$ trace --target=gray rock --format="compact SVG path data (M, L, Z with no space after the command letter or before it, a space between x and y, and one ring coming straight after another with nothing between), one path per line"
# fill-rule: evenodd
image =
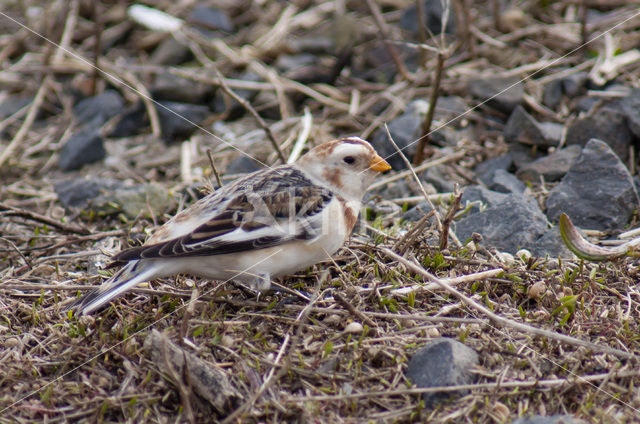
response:
M174 141L177 139L189 137L197 128L196 126L203 122L210 113L208 106L185 103L171 102L163 101L157 109L162 132L162 137L166 142Z
M17 112L24 107L28 105L35 99L31 96L24 97L20 97L10 96L0 103L0 121L12 115Z
M406 211L401 217L402 220L409 222L414 222L419 220L425 215L431 212L432 208L425 200L412 208Z
M58 164L61 169L68 171L81 168L83 165L101 160L106 156L106 151L103 144L103 139L97 130L92 129L85 131L81 131L75 134L64 144L59 153Z
M517 106L511 114L504 130L505 141L512 143L520 143L546 147L558 145L562 134L562 126L558 124L548 123L544 125L538 122L530 115L526 112L522 106Z
M198 104L203 103L207 103L212 98L214 90L212 86L203 84L172 74L168 72L157 74L154 84L151 89L151 94L154 99L160 101L167 101Z
M235 28L228 15L223 11L217 8L211 7L204 5L197 5L192 11L187 18L187 22L192 25L200 27L209 30L219 30L228 33L234 32Z
M502 170L509 171L513 165L513 157L508 153L487 160L477 165L474 170L477 179L481 181L486 185L490 185L494 175L497 170Z
M170 36L163 40L154 51L149 62L156 65L161 65L174 66L179 65L187 61L191 58L192 54L189 48L178 41L173 37Z
M73 179L65 180L54 184L54 188L59 200L64 207L68 209L74 207L81 208L85 208L91 200L96 198L105 192L112 191L123 187L124 184L121 181L108 178L87 177L89 178Z
M441 193L445 192L453 192L455 187L455 183L444 170L446 166L442 165L438 165L428 169L422 174L421 179L426 182L433 185L437 191Z
M587 86L589 79L588 73L584 72L579 72L566 77L562 78L562 85L563 93L568 96L572 98L584 94L587 90Z
M573 416L567 415L555 415L549 416L536 415L528 417L523 417L519 418L512 422L512 424L580 424L585 422L581 420L576 420Z
M526 187L524 183L516 178L516 176L504 170L497 170L494 174L492 179L488 187L491 190L503 193L523 193Z
M90 126L98 127L116 115L122 112L124 105L124 101L121 95L116 90L108 90L96 96L86 98L80 101L74 106L73 111L77 121L82 124L90 123Z
M99 215L110 215L123 212L128 218L134 218L140 215L149 216L149 210L156 211L166 210L171 205L171 198L166 188L156 184L142 184L127 186L119 180L96 178L91 178L68 180L59 182L54 185L55 190L62 205L66 208L77 208L94 212Z
M438 34L442 32L442 25L443 3L439 0L422 0L424 13L424 21L429 31L434 34ZM418 18L417 7L414 5L405 10L401 18L400 24L401 28L410 31L416 35L418 34ZM446 33L455 35L457 23L456 25L455 13L450 13L445 30Z
M407 158L411 160L415 154L418 143L416 141L420 136L427 106L426 102L417 99L409 104L405 113L390 122L388 127L394 141L402 151ZM406 169L406 164L388 139L387 131L383 128L379 128L375 133L371 141L372 145L382 157L386 158L390 165L396 170Z
M594 138L602 140L609 145L618 156L625 162L628 158L629 150L630 145L634 142L635 138L628 125L627 118L624 113L607 107L605 107L596 111L589 116L577 120L567 129L566 141L567 145L577 144L583 146L590 140Z
M551 256L566 255L566 250L558 237L558 244L553 244L554 239L548 234L550 225L537 203L532 197L521 194L504 194L481 190L467 194L468 189L464 191L468 200L477 200L472 198L473 193L489 197L488 207L481 211L474 208L455 224L455 231L460 240L468 240L474 232L483 235L482 243L513 254L523 247L529 250L535 255L543 257L547 255ZM540 240L545 240L544 245L540 244Z
M622 112L625 114L628 120L628 124L630 129L633 133L635 137L640 139L640 89L633 89L629 95L623 99L620 103Z
M563 91L563 85L562 80L558 79L551 81L544 86L542 98L542 103L549 108L553 110L557 109L560 105L562 99Z
M524 85L517 76L505 78L491 78L473 79L469 81L469 89L472 95L481 101L487 101L487 105L503 112L509 114L519 105L523 103Z
M118 122L113 129L108 135L108 137L126 137L141 134L143 130L149 126L149 122L144 105L141 100L124 111Z
M231 163L226 170L226 174L243 174L250 173L254 172L263 168L263 165L258 162L250 157L243 154L233 161Z
M542 176L546 182L553 182L557 181L565 175L581 154L582 148L578 145L573 145L558 150L547 156L543 157L521 167L516 174L521 180L535 182L539 182Z
M477 375L471 372L475 366L479 364L478 354L471 348L453 339L445 338L439 338L432 341L414 354L409 362L406 375L416 386L421 388L470 384L476 381ZM423 393L423 399L427 407L432 407L454 395L461 395L463 392L441 392L437 393Z
M556 222L563 211L568 214L576 226L584 228L599 230L610 230L623 228L628 222L630 217L640 204L633 180L625 166L605 142L592 138L583 149L581 155L562 180L550 193L546 203L547 215L551 221Z

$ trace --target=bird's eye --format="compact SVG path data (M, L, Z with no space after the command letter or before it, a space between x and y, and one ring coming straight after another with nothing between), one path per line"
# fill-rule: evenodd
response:
M355 158L352 156L348 156L344 157L343 161L348 164L352 164L355 163Z

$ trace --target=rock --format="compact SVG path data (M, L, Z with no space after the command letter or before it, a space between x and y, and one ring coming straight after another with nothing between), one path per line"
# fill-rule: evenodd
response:
M477 165L474 170L477 179L481 181L486 185L490 185L494 175L497 170L510 171L513 165L513 157L508 153L487 160Z
M204 121L210 112L208 107L202 105L164 101L157 107L162 133L162 137L166 142L174 141L181 138L187 138L197 129L196 125L198 125Z
M635 137L640 139L640 89L633 89L629 95L621 100L620 104L622 112L625 114L628 120L628 124L631 131L635 136Z
M480 186L467 186L464 190L461 200L462 205L469 203L478 201L488 207L495 206L505 201L509 197L508 194L492 191ZM472 213L476 213L480 211L480 207L472 209Z
M564 94L571 98L576 97L583 94L587 92L587 86L589 79L588 73L584 72L579 72L562 78L562 89Z
M473 79L469 81L469 90L473 96L481 101L487 101L487 105L505 113L509 114L519 105L523 103L524 85L517 76L505 78L499 77L490 77L479 79Z
M73 111L76 119L79 123L84 124L90 123L90 126L99 127L113 117L123 111L124 101L121 95L116 90L107 90L100 94L92 97L86 98L80 101L74 106Z
M150 90L153 98L159 101L167 101L198 104L207 103L212 99L214 91L212 86L199 83L167 72L157 74L154 84Z
M160 43L153 53L150 60L151 64L159 65L174 66L179 65L189 60L192 56L190 49L186 46L182 44L173 37L168 37Z
M553 182L557 181L565 175L581 154L582 148L577 145L573 145L558 150L547 156L543 157L521 167L516 174L523 181L539 182L542 176L546 182Z
M171 204L171 198L166 188L156 184L140 184L129 186L118 180L98 178L90 178L66 180L56 183L54 187L60 201L65 208L77 208L88 211L92 211L101 216L123 213L129 218L134 218L140 215L149 216L149 210L156 212L165 211Z
M497 170L494 174L492 179L488 187L491 190L503 193L524 193L526 186L521 181L516 178L516 176L504 170Z
M567 145L577 144L583 146L590 140L594 138L602 140L609 145L622 161L627 161L629 152L629 148L635 140L635 138L629 127L625 114L619 111L606 107L604 107L594 112L589 116L574 121L567 130L566 139Z
M53 185L59 200L64 207L68 209L74 207L84 209L92 199L96 198L105 192L112 191L124 186L121 181L108 178L102 178L90 177L88 178L63 180Z
M434 34L438 34L442 32L442 25L443 3L439 0L422 0L424 15L424 22L429 31ZM418 17L417 8L415 5L406 9L401 18L400 27L411 32L417 36L418 32ZM446 33L451 34L456 34L456 25L455 14L450 11L449 16L445 30Z
M549 108L553 110L557 109L561 103L563 92L563 84L561 79L557 79L551 81L544 86L542 98L542 103Z
M625 166L605 142L592 138L583 149L582 153L559 184L550 192L546 205L548 218L555 222L563 212L568 214L576 226L589 229L600 230L610 230L623 228L640 203L631 175Z
M204 5L199 5L193 8L193 9L187 18L189 24L209 30L219 30L227 33L231 33L235 31L235 29L228 15L223 11L217 8L211 7Z
M569 255L555 229L549 229L550 225L536 201L532 197L521 194L504 194L481 190L469 193L468 188L463 195L463 201L473 200L473 194L489 197L488 207L481 211L477 208L473 209L455 224L455 231L461 241L469 239L473 233L480 233L483 237L482 243L513 254L522 248L527 249L535 255L542 257L547 255L568 257ZM544 245L540 243L541 239L545 241Z
M103 144L103 139L97 130L92 129L85 131L81 131L73 135L64 145L60 151L58 161L59 167L65 171L68 171L81 168L83 165L101 160L106 156L106 151Z
M523 417L519 418L512 422L512 424L581 424L585 422L581 420L576 420L573 416L567 415L555 415L549 416L536 415L529 417Z
M425 200L412 208L406 211L401 217L402 220L409 222L414 222L418 221L425 215L426 215L432 211L431 207Z
M421 179L426 182L434 186L437 191L441 193L453 192L455 187L455 183L446 172L444 165L437 165L439 166L434 166L428 169L422 174Z
M91 201L89 208L101 215L108 215L112 214L123 213L129 218L134 218L141 215L147 217L150 215L149 211L165 211L171 204L171 198L166 188L157 184L140 184L132 186L119 187L112 191L106 192Z
M421 100L414 100L408 106L406 112L399 117L391 121L388 125L389 130L394 141L408 159L411 160L415 154L417 146L417 140L421 135L423 121L428 107L427 103ZM396 170L406 169L406 164L396 150L389 140L385 128L380 128L375 133L371 141L371 143L378 153L387 160L392 167Z
M435 118L439 120L446 121L456 118L468 111L468 107L464 99L460 97L456 96L443 96L439 97L436 105Z
M146 109L142 101L138 101L136 104L126 109L113 129L108 135L108 137L125 137L137 135L143 132L143 130L149 126L149 120L146 113Z
M3 120L17 112L24 107L28 105L35 99L31 96L23 97L10 96L0 101L0 120Z
M543 124L539 123L530 115L526 112L522 106L517 106L511 114L504 129L505 141L512 143L520 143L546 147L559 145L563 129L562 125L550 123Z
M246 174L254 172L263 168L264 166L252 158L246 155L242 154L229 165L226 170L225 174Z
M473 367L479 364L478 354L471 348L453 339L447 338L439 338L432 341L415 353L409 362L406 374L409 379L419 388L472 384L476 381L477 375L472 372ZM461 395L465 392L453 392L423 393L423 399L427 407L432 407L454 395Z

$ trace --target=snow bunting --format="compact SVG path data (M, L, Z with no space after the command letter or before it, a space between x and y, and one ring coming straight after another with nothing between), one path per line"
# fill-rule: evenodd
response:
M295 163L258 171L237 180L208 195L175 216L154 232L144 245L124 250L112 257L113 265L125 265L100 286L79 299L71 306L80 314L88 314L139 284L146 281L178 274L189 274L217 280L233 280L259 292L267 291L271 285L271 278L290 274L326 259L341 247L354 228L364 193L378 173L391 169L390 165L378 155L368 142L357 137L347 137L322 144L309 151Z

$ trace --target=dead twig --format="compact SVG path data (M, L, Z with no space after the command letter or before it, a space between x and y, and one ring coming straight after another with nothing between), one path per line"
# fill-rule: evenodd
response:
M437 62L432 87L428 109L423 128L422 135L419 140L413 163L417 165L421 164L424 159L424 150L430 138L431 131L431 127L439 95L443 69L444 68L445 56L442 51L438 51L437 56Z
M364 323L366 323L369 327L373 329L377 328L377 324L372 320L365 315L360 312L355 306L350 303L339 293L335 292L333 295L333 297L337 303L338 303L347 310L358 319Z
M454 190L453 200L444 218L442 225L442 230L440 234L440 238L439 243L440 250L443 250L447 248L449 235L450 231L451 225L456 214L461 208L460 204L462 195L463 193L459 191L457 183Z

